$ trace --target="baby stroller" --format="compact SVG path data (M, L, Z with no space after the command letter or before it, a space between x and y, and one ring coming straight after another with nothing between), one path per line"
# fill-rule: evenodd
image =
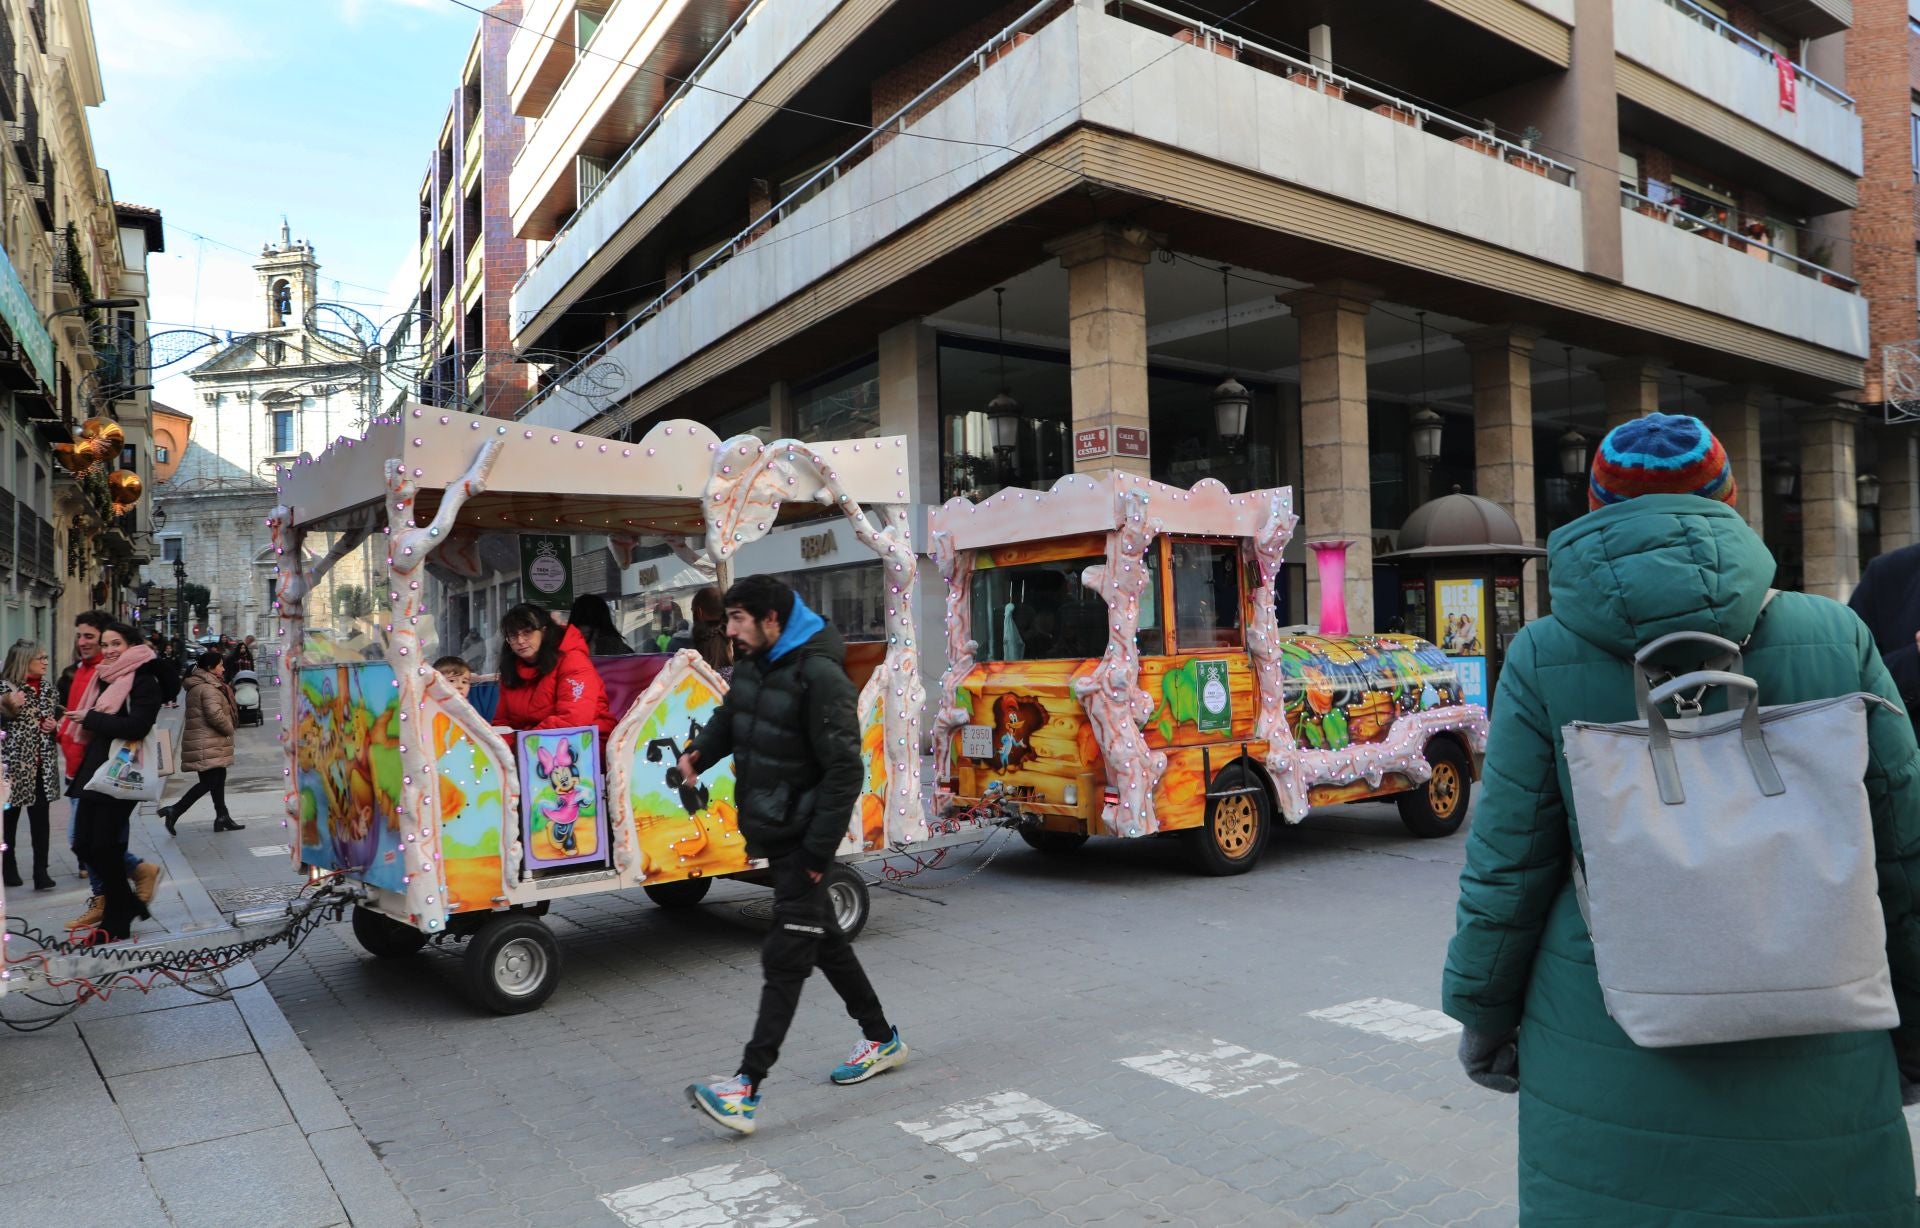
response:
M261 705L260 685L256 673L251 670L238 670L230 681L237 708L237 720L240 725L263 725L264 717Z

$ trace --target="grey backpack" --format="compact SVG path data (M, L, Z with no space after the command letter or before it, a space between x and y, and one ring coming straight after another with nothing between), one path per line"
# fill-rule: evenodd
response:
M1741 646L1716 636L1686 632L1660 637L1637 651L1633 668L1640 720L1613 724L1573 722L1562 730L1584 858L1574 858L1573 887L1589 931L1607 1012L1638 1046L1661 1047L1892 1028L1900 1022L1892 994L1866 786L1869 705L1894 706L1879 696L1861 692L1782 706L1762 707L1756 682L1742 673ZM1668 678L1651 660L1687 641L1715 650L1703 669ZM1730 711L1702 715L1700 697L1716 686L1730 691ZM1676 700L1678 716L1664 717L1659 705Z

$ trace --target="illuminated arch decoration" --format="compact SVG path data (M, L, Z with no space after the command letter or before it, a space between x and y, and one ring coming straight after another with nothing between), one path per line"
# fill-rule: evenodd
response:
M742 545L766 535L786 503L800 501L839 509L860 542L880 557L885 573L886 656L860 692L858 715L861 729L878 724L886 770L883 784L884 830L888 844L925 837L926 820L921 799L918 724L925 697L912 621L912 601L917 563L908 529L905 439L900 437L826 445L818 449L791 438L766 443L747 433L715 446L713 469L702 500L707 532L707 551L717 564L727 562ZM879 505L870 516L841 483L834 457L844 449L859 454L863 448L896 450L897 502ZM864 800L848 821L859 821L865 807Z

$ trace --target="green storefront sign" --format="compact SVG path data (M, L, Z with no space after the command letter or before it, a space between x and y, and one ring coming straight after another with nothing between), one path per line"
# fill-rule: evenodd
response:
M571 538L564 535L521 535L519 539L522 557L522 576L524 600L554 610L565 610L571 607L574 597L571 570Z
M1196 727L1199 731L1222 733L1230 731L1232 720L1231 694L1226 660L1201 659L1195 661L1198 696Z
M54 343L40 320L39 313L4 252L0 248L0 316L18 341L42 383L49 389L56 387Z

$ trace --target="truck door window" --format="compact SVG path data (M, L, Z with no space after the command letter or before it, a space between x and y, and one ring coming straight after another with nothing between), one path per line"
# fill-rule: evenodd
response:
M975 570L970 579L972 635L977 645L975 659L980 662L1094 658L1104 655L1108 636L1107 611L1103 598L1080 581L1085 569L1105 562L1099 555Z
M1175 542L1170 547L1176 642L1178 651L1184 652L1243 647L1239 551L1235 543Z

